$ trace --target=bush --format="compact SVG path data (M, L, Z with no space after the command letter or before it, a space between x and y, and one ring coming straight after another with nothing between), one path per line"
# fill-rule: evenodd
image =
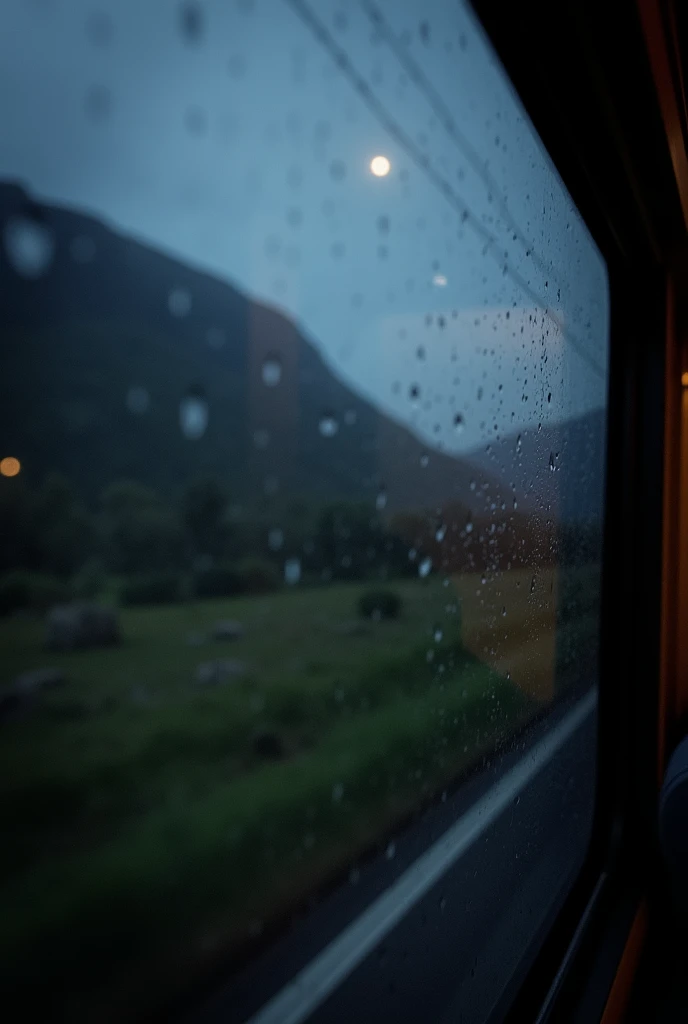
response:
M171 572L152 572L128 577L123 583L120 590L120 600L122 604L130 606L134 605L163 604L175 602L181 599L181 581L178 574Z
M206 598L232 596L241 592L241 582L239 573L234 567L220 565L195 573L193 587L194 592L197 597Z
M265 593L278 589L281 583L281 576L276 566L268 560L260 557L247 557L238 564L237 569L242 592L251 593Z
M389 590L380 590L378 591L368 591L361 595L358 601L358 613L362 618L390 619L398 618L401 610L401 599L397 593Z
M91 599L97 597L105 588L107 579L103 563L99 558L90 558L83 565L73 578L71 584L72 595L78 599Z
M57 578L44 574L22 570L16 570L0 578L0 615L6 615L16 611L25 610L43 613L53 605L70 600L70 594L67 585Z

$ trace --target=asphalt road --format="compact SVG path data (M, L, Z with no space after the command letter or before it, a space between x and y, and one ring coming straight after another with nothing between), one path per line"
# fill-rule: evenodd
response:
M317 1024L377 1024L381 1021L457 1024L498 1020L508 984L557 911L586 853L594 799L596 714L593 708L553 752L546 751L534 775L527 758L558 726L565 727L572 710L562 707L520 740L517 746L426 812L395 840L395 855L391 860L381 853L359 868L355 883L348 881L293 924L287 933L187 1018L195 1024L279 1023L307 1020ZM298 992L290 990L297 1015L288 1018L279 996L298 972L317 969L322 951L363 914L412 874L425 853L472 811L480 814L499 784L506 793L489 823L437 880L433 882L310 1015L299 1010ZM517 782L522 768L532 772L523 785Z

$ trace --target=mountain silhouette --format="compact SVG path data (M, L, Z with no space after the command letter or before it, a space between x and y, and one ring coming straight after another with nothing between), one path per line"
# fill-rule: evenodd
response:
M60 470L90 502L109 481L124 477L139 480L168 493L178 492L191 478L212 475L225 480L233 499L250 505L282 495L310 496L318 500L375 499L384 488L387 510L434 509L459 501L473 516L484 516L517 498L522 511L542 511L557 493L556 482L573 474L543 472L542 460L550 449L569 453L572 473L590 472L594 478L588 491L592 511L601 482L600 435L593 419L569 422L539 438L525 437L517 454L515 437L506 439L489 457L479 451L461 459L432 448L341 381L295 322L281 312L250 298L231 284L193 268L78 211L36 201L17 183L0 184L0 314L4 335L0 384L0 430L3 452L19 458L29 479L40 479L47 471ZM592 437L590 459L578 437ZM577 503L559 500L562 512Z

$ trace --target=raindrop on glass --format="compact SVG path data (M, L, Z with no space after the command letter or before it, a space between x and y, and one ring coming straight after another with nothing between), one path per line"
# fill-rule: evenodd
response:
M226 342L226 336L225 331L220 328L212 327L206 331L206 341L211 348L218 350L224 346Z
M429 458L427 454L423 454L420 458L420 464L421 468L427 468L427 467L429 463Z
M128 391L126 397L126 404L128 411L134 415L143 415L148 411L150 404L150 396L148 391L144 387L138 386L132 386Z
M183 3L180 10L180 26L182 34L187 41L191 43L195 43L199 41L202 35L203 29L203 18L201 8L199 4L196 0L187 0L187 2Z
M435 642L440 643L443 638L443 631L441 627L437 626L434 628L433 637Z
M271 551L277 551L282 548L284 541L284 536L283 531L279 528L272 528L268 534L268 545Z
M301 563L299 558L290 558L285 561L284 566L284 576L285 582L289 585L294 585L298 584L301 578Z
M381 489L378 494L376 498L376 510L381 511L386 507L387 503L387 495L385 490Z
M393 841L388 844L385 853L386 859L390 860L394 858L396 853L396 847Z
M421 578L425 578L430 574L432 567L432 561L430 557L426 556L420 561L418 568L418 573Z
M275 356L268 356L263 363L261 373L262 379L264 384L269 387L275 387L280 383L282 376L282 366L280 360Z
M44 224L37 220L26 217L17 217L8 221L5 227L4 238L6 254L14 270L23 277L35 280L47 272L54 257L55 243L51 230Z
M459 434L459 435L463 433L465 424L464 423L464 418L461 413L457 413L454 418L454 427L455 433Z
M446 536L446 532L447 528L445 524L441 524L437 529L435 534L435 538L438 542L442 542Z
M191 309L192 303L191 295L187 288L177 287L170 291L168 297L168 307L171 314L176 317L181 318L187 316Z
M190 440L199 440L205 433L208 425L209 415L209 410L207 402L203 396L197 392L191 392L180 401L179 412L180 425L183 435Z
M327 438L333 437L338 431L338 423L334 416L330 414L325 414L320 418L318 429L322 437Z

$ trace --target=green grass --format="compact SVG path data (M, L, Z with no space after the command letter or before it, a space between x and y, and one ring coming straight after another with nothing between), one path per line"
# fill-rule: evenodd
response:
M344 636L341 625L353 621L362 586L345 585L253 598L124 611L122 648L65 655L42 654L40 624L20 619L0 624L3 681L28 668L52 665L63 668L70 682L26 720L4 723L0 761L0 809L5 827L0 860L6 883L0 891L0 950L5 978L17 985L39 974L63 988L87 980L94 993L85 1015L127 991L138 1001L157 998L156 971L183 981L210 956L209 949L241 947L258 921L265 925L347 865L429 796L504 736L534 709L517 689L462 650L451 590L434 580L394 585L404 602L400 620L366 624L364 633ZM246 679L205 692L190 685L196 664L215 657L239 658L251 669ZM187 633L208 628L222 617L239 619L247 627L244 639L189 647ZM278 730L289 755L282 762L264 763L253 751L250 737L257 726ZM133 687L146 687L151 701L144 705L131 700Z

